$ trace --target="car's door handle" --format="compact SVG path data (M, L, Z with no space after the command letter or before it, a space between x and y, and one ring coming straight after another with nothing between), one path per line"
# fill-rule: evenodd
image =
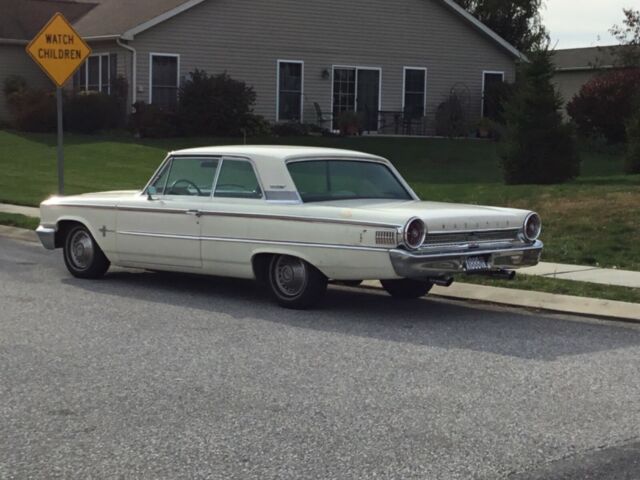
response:
M201 213L199 210L191 209L192 210L187 210L185 213L188 215L192 215L198 217L202 216L201 215Z

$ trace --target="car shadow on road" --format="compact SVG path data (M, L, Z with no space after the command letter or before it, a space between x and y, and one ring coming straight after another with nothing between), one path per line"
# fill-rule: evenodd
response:
M323 304L316 309L304 311L287 310L275 305L262 288L252 281L193 275L143 272L117 271L109 273L102 281L90 281L68 278L61 281L70 287L84 289L98 294L160 303L228 315L239 320L250 318L301 328L449 349L462 349L533 360L552 361L560 357L620 349L640 345L640 330L630 325L617 325L578 321L564 317L461 304L428 297L413 301L400 301L391 298L381 291L340 287L330 287Z

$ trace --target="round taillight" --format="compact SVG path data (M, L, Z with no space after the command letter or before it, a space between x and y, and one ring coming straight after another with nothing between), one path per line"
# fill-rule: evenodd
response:
M524 237L529 241L533 241L537 240L540 235L542 227L540 216L536 213L530 213L526 218L524 222L523 229Z
M424 223L421 219L417 218L412 218L405 224L403 239L406 246L411 249L416 249L420 247L424 242L426 234L426 228Z

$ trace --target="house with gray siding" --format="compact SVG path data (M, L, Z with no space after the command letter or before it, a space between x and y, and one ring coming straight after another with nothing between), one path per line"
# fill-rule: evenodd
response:
M516 64L523 57L517 50L451 0L314 0L75 0L21 0L30 4L27 9L16 8L17 1L0 0L5 15L0 23L29 24L20 32L0 24L0 81L11 73L21 74L34 86L47 81L24 52L24 46L46 20L34 19L32 12L38 11L43 18L56 9L68 16L76 29L92 46L92 55L74 76L69 88L109 93L115 76L124 76L129 84L129 104L141 101L169 108L175 106L180 85L194 69L227 74L252 86L257 94L255 112L274 122L301 121L334 128L333 121L342 111L358 111L366 121L365 130L392 133L409 133L398 125L397 118L418 118L416 133L428 133L438 106L454 92L463 102L471 119L479 119L484 113L483 91L490 82L514 81ZM0 118L6 117L6 109L1 106Z

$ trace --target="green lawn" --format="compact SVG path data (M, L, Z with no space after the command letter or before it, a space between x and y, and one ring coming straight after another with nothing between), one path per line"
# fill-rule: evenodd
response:
M20 214L15 214L0 212L0 225L4 225L27 229L34 230L38 227L39 223L39 219L25 216Z
M622 175L622 155L583 151L583 175L572 183L556 186L506 186L502 184L496 144L484 141L407 138L385 138L367 137L351 138L293 137L250 139L252 143L273 143L327 146L360 150L378 154L390 158L416 191L423 199L474 203L532 209L540 212L544 224L543 239L546 245L543 259L549 261L617 267L640 270L640 175L628 176ZM66 135L65 158L66 194L101 190L139 188L144 184L168 150L205 145L238 143L238 139L191 138L187 139L136 140L128 136L115 134L98 136ZM55 136L48 134L25 134L0 130L0 201L34 206L56 190Z

